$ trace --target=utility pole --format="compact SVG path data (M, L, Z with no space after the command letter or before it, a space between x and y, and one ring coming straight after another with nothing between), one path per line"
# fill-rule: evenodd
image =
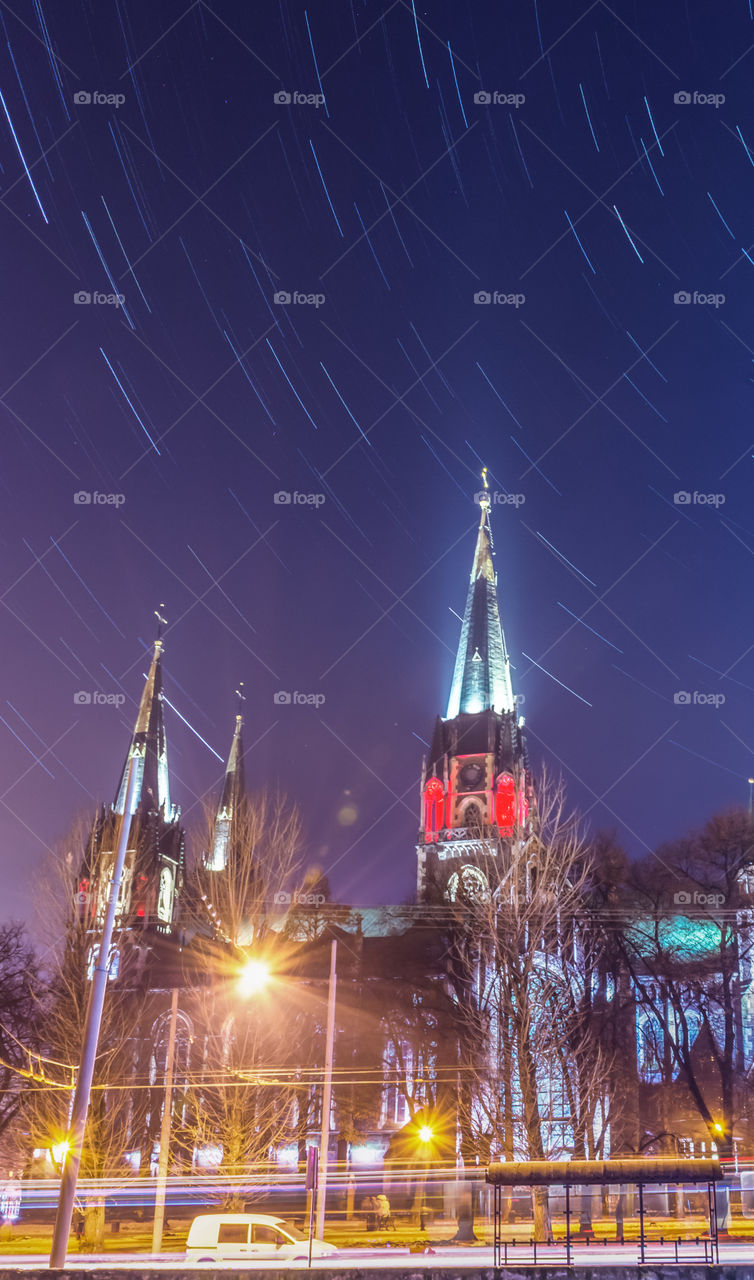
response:
M155 1204L152 1245L152 1254L159 1254L161 1250L163 1233L172 1113L172 1098L178 1003L178 987L173 987L172 996L166 1066L164 1103L161 1126L160 1147Z
M84 1030L84 1035L68 1138L69 1145L64 1159L49 1267L57 1269L64 1268L80 1165L108 976L111 943L131 823L131 811L138 777L133 756L129 762L129 777L105 919L94 971Z
M318 1186L317 1190L316 1237L320 1240L324 1238L324 1233L328 1164L334 1047L335 1012L337 977L336 969L337 951L337 940L333 939L331 945L331 957L328 996L325 1063L323 1089Z

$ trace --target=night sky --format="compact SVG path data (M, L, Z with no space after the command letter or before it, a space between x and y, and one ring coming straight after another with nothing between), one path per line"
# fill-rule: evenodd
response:
M407 0L222 3L21 0L0 6L0 146L3 291L2 640L0 840L4 915L33 918L32 874L79 813L115 796L160 606L165 602L165 694L190 727L166 707L172 787L190 832L200 832L202 797L217 795L232 730L237 682L246 682L246 773L251 786L279 785L302 808L309 861L328 871L336 897L356 903L403 900L414 892L419 768L435 715L445 710L474 546L481 464L500 498L492 508L501 612L536 770L544 761L565 775L570 801L639 854L747 796L754 740L753 560L754 236L754 23L749 3L416 3ZM324 697L322 705L275 705L279 690ZM126 696L124 705L75 703L76 692ZM279 491L325 500L275 503ZM75 502L80 493L118 496L116 501Z

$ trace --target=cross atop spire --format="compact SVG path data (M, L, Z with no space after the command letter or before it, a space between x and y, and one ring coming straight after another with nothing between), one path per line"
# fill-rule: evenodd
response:
M510 663L500 620L497 595L497 577L494 564L494 553L490 520L491 497L485 467L482 472L483 489L474 496L480 507L480 521L465 610L446 718L451 719L461 713L476 713L489 709L499 713L511 713L515 710L510 673Z

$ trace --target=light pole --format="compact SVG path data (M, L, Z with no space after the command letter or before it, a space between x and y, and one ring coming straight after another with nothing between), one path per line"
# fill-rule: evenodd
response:
M331 952L326 1033L325 1069L324 1073L318 1183L317 1194L316 1229L315 1234L318 1239L323 1239L324 1233L328 1164L334 1047L335 1009L337 981L337 939L332 939Z
M86 1017L81 1057L73 1103L67 1151L64 1158L49 1268L63 1268L65 1262L81 1158L108 976L111 943L131 823L131 811L138 778L133 756L129 763L129 777L105 919L92 979L92 984Z
M155 1213L153 1227L152 1251L155 1255L161 1251L163 1231L172 1113L172 1096L178 1004L178 988L174 987L172 993L171 1008L167 1052L164 1101L160 1139L160 1148L155 1203Z

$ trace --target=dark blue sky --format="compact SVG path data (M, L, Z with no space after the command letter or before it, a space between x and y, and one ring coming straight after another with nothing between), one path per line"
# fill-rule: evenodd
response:
M640 853L748 795L754 706L752 453L754 225L753 23L749 5L557 3L431 4L321 0L300 4L99 2L52 7L38 0L2 10L0 148L3 291L2 666L0 833L7 915L32 916L31 874L80 810L113 797L140 691L155 607L165 601L167 697L221 757L230 743L236 682L247 683L247 776L253 786L277 783L302 807L310 859L329 871L337 896L359 902L402 899L413 891L421 745L446 703L475 533L479 458L488 464L492 488L525 498L492 508L501 609L534 761L563 769L572 802ZM173 794L196 830L203 796L219 787L221 764L168 708ZM322 706L274 705L276 690L324 695ZM78 691L128 695L124 707L74 703ZM77 292L124 295L125 307L73 301ZM320 505L275 504L276 492L325 495ZM123 495L120 504L74 503L78 492ZM712 503L673 503L677 492L720 496ZM325 300L275 304L276 290ZM74 101L81 94L122 95L123 102ZM479 291L519 300L475 304ZM275 102L281 92L326 100Z

